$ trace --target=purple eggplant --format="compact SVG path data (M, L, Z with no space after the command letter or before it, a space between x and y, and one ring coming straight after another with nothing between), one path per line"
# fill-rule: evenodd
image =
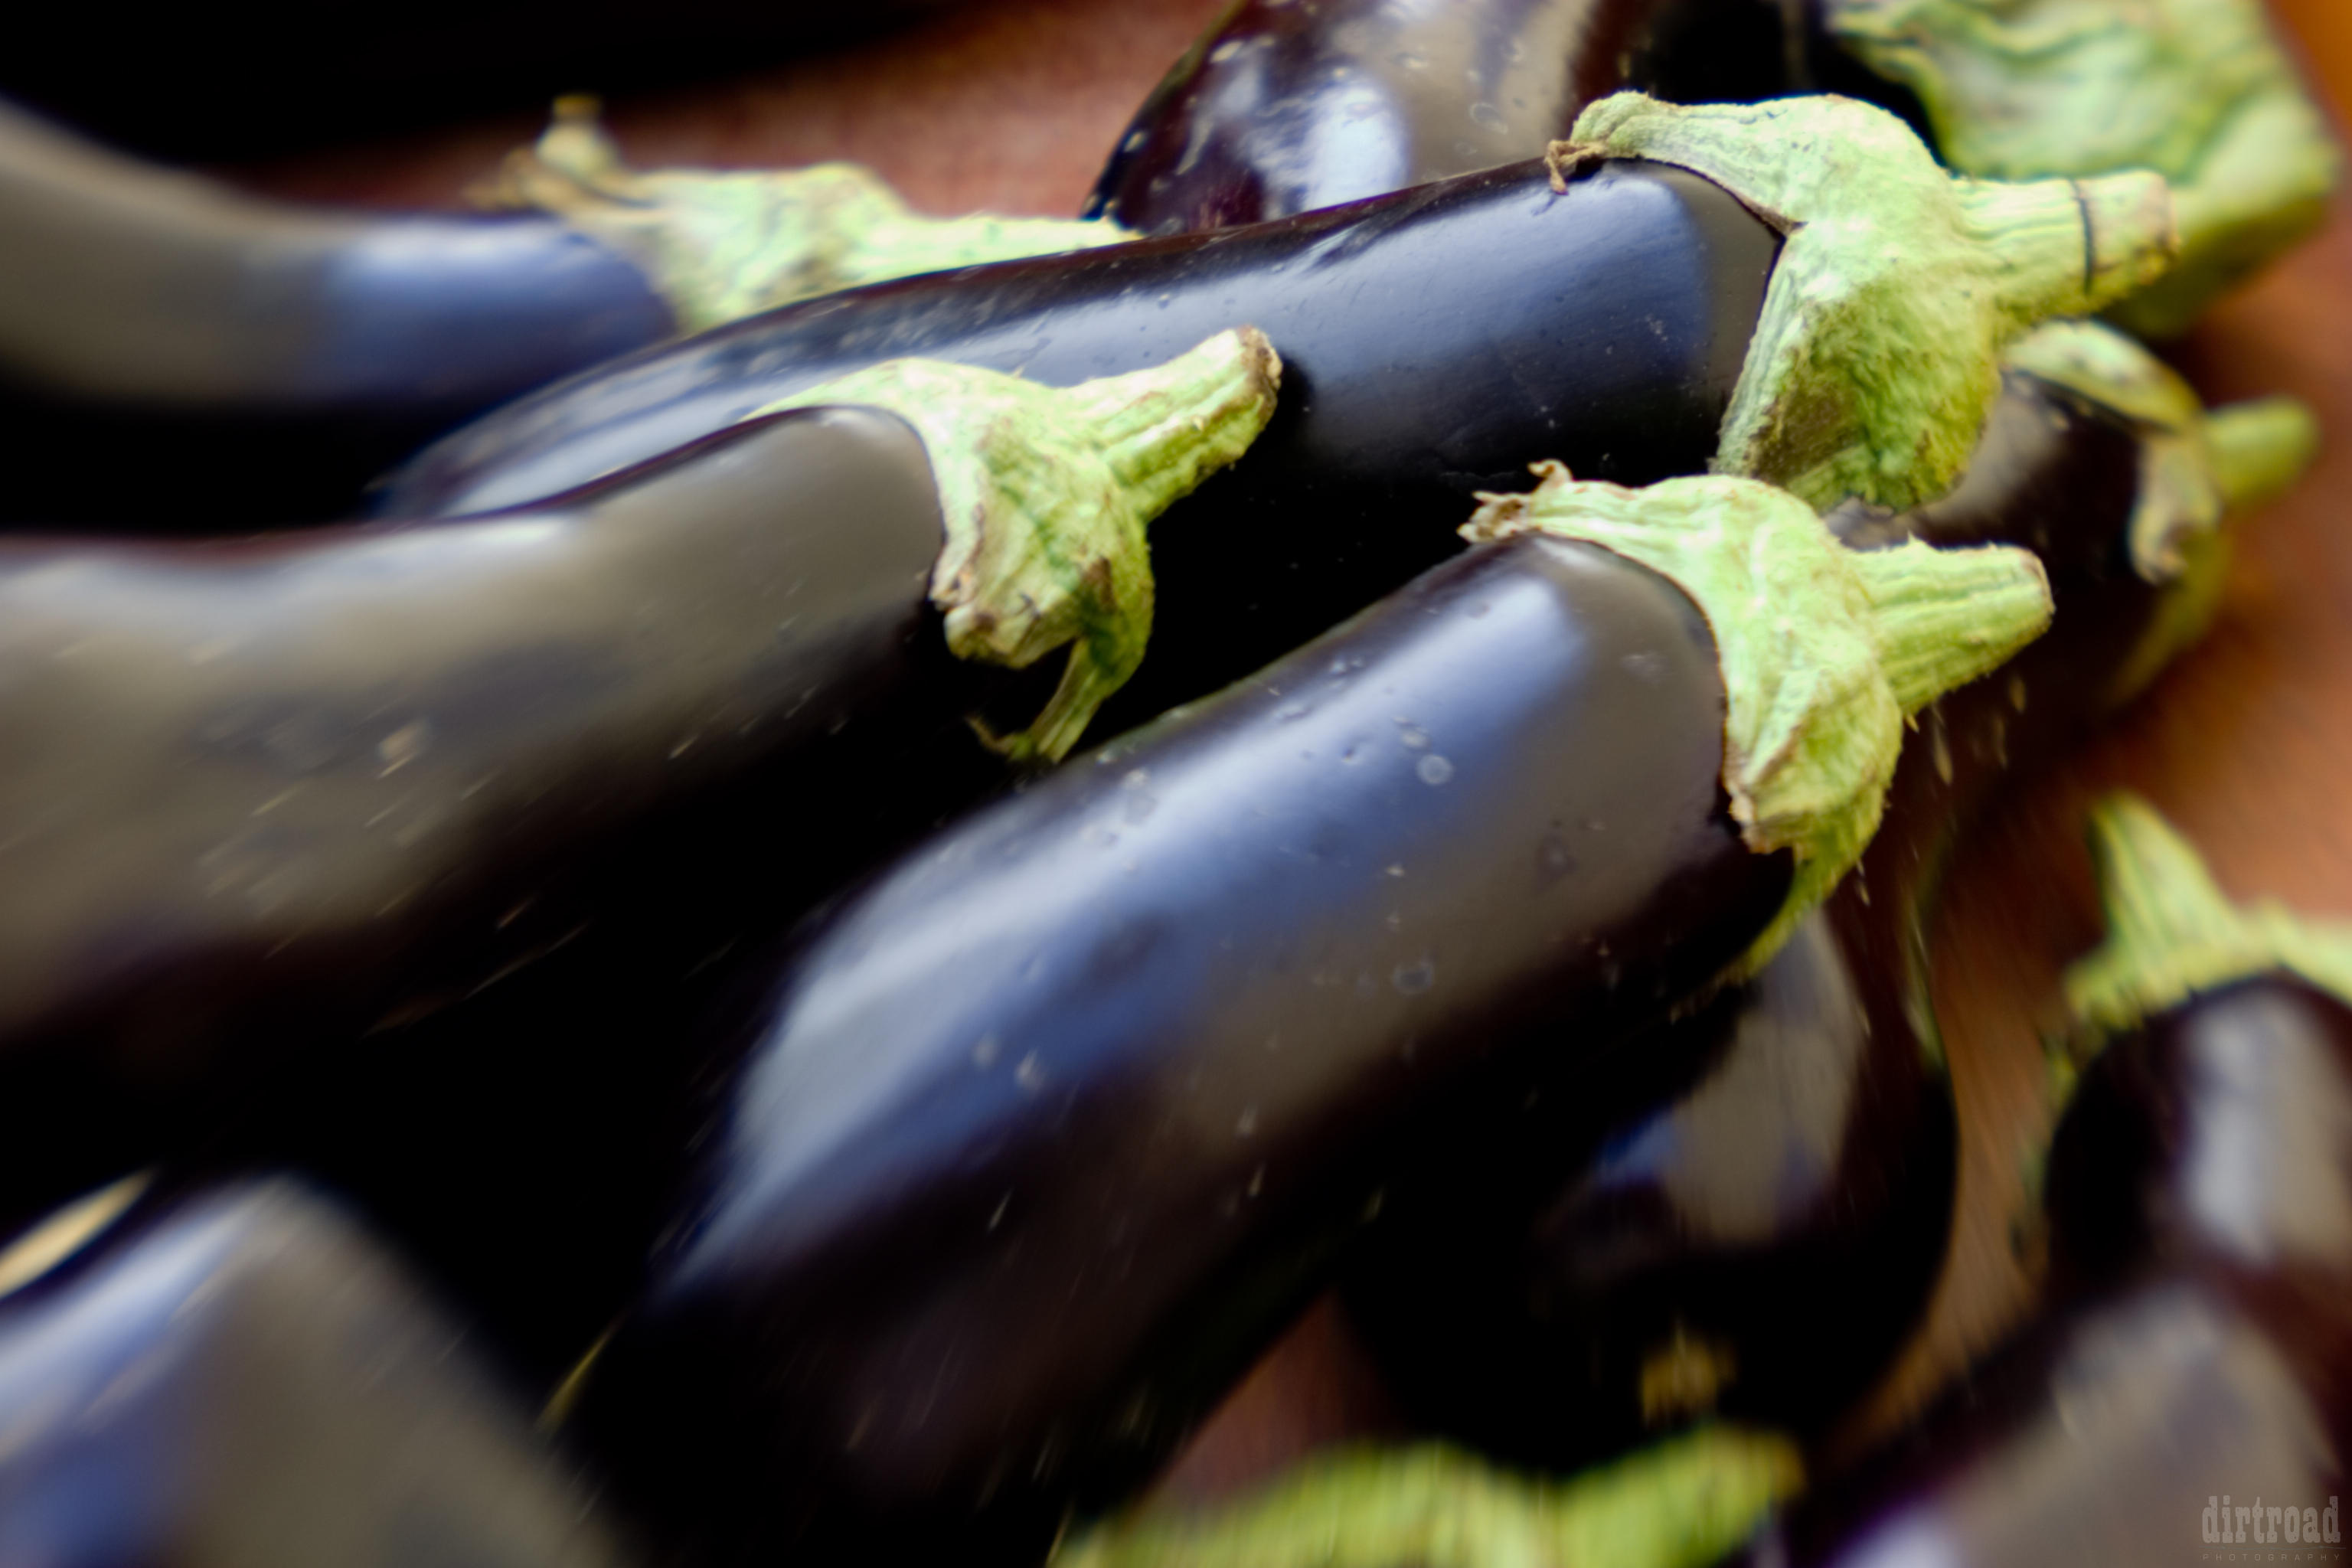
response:
M626 1497L716 1560L881 1555L952 1538L958 1555L1034 1555L1068 1508L1103 1504L1146 1474L1318 1289L1431 1123L1562 1045L1545 1019L1578 1020L1567 1054L1581 1063L1724 971L1785 914L1790 858L1747 839L1726 795L1751 682L1717 666L1725 603L1613 551L1536 532L1478 547L1251 679L1075 763L934 839L826 915L778 981L758 1040L709 1134L703 1164L638 1303L588 1365L579 1420ZM1706 563L1807 558L1832 574L1897 566L1840 551L1802 505L1751 481L1689 480L1643 494L1554 479L1482 514L1489 529L1628 505L1726 509ZM1937 583L1979 573L1996 622L1969 658L1991 662L2043 613L2038 569L2020 552L1902 554ZM1637 531L1679 547L1687 531L1660 521ZM1745 531L1769 510L1772 542Z
M2169 250L2168 194L2152 175L2015 187L1950 180L1899 121L1851 100L1819 97L1748 110L1680 110L1628 93L1596 106L1559 156L1266 225L1124 245L853 290L744 321L526 399L427 449L389 483L389 504L422 515L517 504L740 419L806 383L884 354L916 353L1018 372L1051 385L1104 372L1236 316L1261 323L1284 356L1292 393L1265 437L1215 494L1156 536L1160 653L1113 722L1130 722L1241 676L1443 558L1464 504L1548 453L1586 478L1630 481L1706 469L1771 480L1823 506L1853 493L1904 505L1949 488L1998 391L1997 348L2045 313L2085 310L2152 277ZM1648 148L1725 183L1646 161ZM1750 208L1776 213L1784 242Z
M784 411L535 510L434 526L355 525L224 543L0 541L0 1076L7 1083L0 1200L15 1209L194 1138L284 1060L449 1007L559 950L584 942L617 976L683 972L747 931L784 924L833 883L1010 776L972 721L1011 731L1107 672L1084 652L1123 618L1139 638L1150 601L1092 596L1101 581L1134 583L1133 564L1097 552L1095 531L1123 518L1139 554L1141 519L1247 443L1272 395L1264 341L1242 332L1130 382L1059 394L970 372L907 367L921 395L900 399L871 377L854 405ZM1077 631L1077 651L1053 698L1010 666L1039 659ZM955 417L986 425L985 439L950 443ZM495 1041L474 1070L500 1073Z
M2068 978L2077 1013L2111 1038L2080 1079L2055 1134L2046 1168L2050 1299L2023 1331L1885 1450L1799 1501L1748 1556L1754 1564L2183 1563L2257 1552L2330 1562L2342 1553L2338 1505L2352 1453L2352 943L2265 909L2231 909L2189 851L2143 805L2118 798L2095 817L2111 928L2111 948Z
M881 358L913 353L1014 372L1054 385L1154 362L1227 325L1258 323L1284 357L1287 395L1265 438L1209 504L1160 530L1151 551L1160 606L1153 658L1106 721L1116 731L1244 676L1448 556L1474 490L1516 485L1531 458L1557 451L1580 474L1638 482L1702 468L1731 395L1779 245L1775 236L1717 187L1674 170L1619 167L1554 195L1539 163L1238 234L1137 244L883 285L785 308L549 390L438 442L391 478L381 505L393 515L449 515L520 503L718 429L779 396Z
M619 256L547 218L442 216L385 217L311 211L242 195L198 177L141 166L0 104L0 405L10 447L9 521L139 523L175 531L225 531L345 513L373 473L418 443L489 405L675 331L672 312L640 272Z
M1885 820L1853 877L1756 981L1626 1049L1627 1091L1603 1103L1645 1107L1611 1121L1569 1086L1537 1085L1507 1141L1482 1120L1477 1141L1448 1145L1391 1198L1389 1217L1351 1282L1349 1303L1391 1384L1425 1422L1528 1463L1565 1466L1622 1448L1644 1429L1708 1409L1801 1432L1819 1432L1884 1364L1922 1303L1942 1259L1956 1171L1956 1119L1927 984L1927 937L1952 844L2000 786L2062 753L2162 664L2216 584L2225 559L2209 533L2223 500L2242 505L2292 475L2309 450L2308 421L2294 407L2262 403L2205 420L2185 388L2142 357L2134 374L2174 401L2170 418L2157 420L2133 389L2016 370L1962 486L1946 500L1897 517L1849 506L1829 521L1853 546L2004 542L2032 547L2051 572L2054 627L1994 680L1965 687L1931 705L1893 784ZM2149 518L2195 510L2194 555L2169 572L2146 557ZM2119 341L2068 326L2039 339L2120 353Z
M0 1255L0 1403L10 1439L0 1454L0 1561L59 1568L171 1563L175 1568L386 1568L459 1563L488 1568L620 1568L635 1557L585 1487L531 1430L530 1412L494 1377L420 1282L331 1203L288 1181L262 1181L130 1205L135 1179L65 1212Z
M1138 110L1084 208L1145 234L1180 233L1267 221L1518 161L1570 129L1587 104L1628 88L1675 102L1750 102L1794 93L1836 91L1878 102L1924 128L1926 118L1907 91L1868 73L1836 47L1821 23L1819 0L1240 0L1178 61Z

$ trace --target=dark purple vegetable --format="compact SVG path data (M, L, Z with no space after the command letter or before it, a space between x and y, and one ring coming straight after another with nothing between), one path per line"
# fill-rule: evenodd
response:
M0 1453L0 1561L45 1568L393 1568L463 1563L482 1568L614 1568L631 1559L615 1530L531 1430L529 1412L493 1379L419 1282L331 1204L290 1183L265 1181L141 1205L45 1271L42 1255L76 1247L75 1233L103 1223L114 1194L102 1194L0 1256L12 1293L0 1294L0 1402L9 1439Z
M1248 683L1055 773L929 847L830 921L795 967L715 1140L698 1200L635 1316L594 1362L583 1419L593 1441L667 1526L703 1532L720 1561L790 1547L846 1556L882 1521L975 1552L980 1526L1013 1556L1040 1550L1071 1500L1103 1501L1141 1478L1319 1285L1335 1248L1378 1210L1378 1191L1418 1110L1492 1069L1486 1046L1550 1008L1585 1014L1592 1040L1702 983L1760 929L1787 889L1786 860L1749 854L1726 814L1719 781L1722 698L1705 622L1664 579L1593 548L1533 539L1473 552ZM1579 765L1604 734L1612 765Z
M6 520L41 523L141 521L176 531L228 531L345 513L370 476L415 445L473 414L550 380L670 335L672 313L629 262L549 219L502 217L387 217L314 212L241 195L197 177L140 166L0 105L0 423L9 445Z
M825 917L780 982L754 1052L720 1110L696 1186L636 1307L590 1365L582 1421L641 1508L723 1562L794 1549L821 1559L915 1550L918 1540L1015 1559L1040 1550L1066 1507L1104 1503L1144 1475L1318 1288L1432 1121L1547 1052L1591 1063L1637 1024L1709 982L1773 923L1791 889L1789 858L1749 848L1725 799L1727 701L1737 721L1754 678L1717 670L1717 641L1688 594L1627 555L1538 534L1477 547L1253 679L1048 776L936 839ZM1753 483L1686 481L1733 517L1708 561L1848 560L1801 504ZM1984 552L1963 563L1915 552L1904 563L1932 576L1982 570L2006 583L1970 668L1998 660L2047 605L2030 559ZM1555 482L1488 515L1518 518L1618 505L1625 491ZM1572 1043L1534 1025L1575 1018ZM1744 531L1769 515L1773 543Z
M278 1058L435 1010L607 924L645 939L643 953L600 946L607 963L685 968L755 917L780 921L835 879L1003 775L964 720L1004 677L951 657L926 589L941 542L939 496L924 446L902 421L870 408L781 414L535 511L432 528L349 527L229 544L0 543L0 1192L14 1213L194 1136Z
M1817 1430L1857 1395L1907 1330L1942 1261L1956 1170L1955 1114L1927 986L1927 937L1951 845L2000 785L2060 754L2122 698L2122 678L2168 636L2165 606L2202 589L2220 560L2200 560L2195 583L2149 584L2134 568L2131 547L2149 429L2079 394L2015 371L1960 489L1944 500L1897 517L1851 507L1830 519L1842 536L1864 548L1914 537L1938 545L2001 542L2032 546L2051 572L2054 627L1997 678L1946 695L1921 715L1922 742L1906 751L1879 833L1854 875L1753 983L1626 1047L1623 1091L1596 1098L1572 1079L1538 1085L1518 1112L1472 1119L1474 1136L1443 1144L1418 1180L1401 1184L1349 1288L1349 1304L1391 1385L1423 1420L1523 1463L1566 1468L1624 1447L1644 1429L1707 1409L1800 1432ZM1612 1121L1602 1106L1638 1108Z
M1062 394L956 367L908 363L842 390L845 406L777 413L535 510L429 526L359 526L211 544L0 541L0 1214L163 1152L311 1162L385 1214L430 1261L459 1277L479 1219L530 1216L497 1256L547 1266L475 1303L520 1355L568 1361L617 1304L677 1165L694 1074L714 1067L689 1019L724 996L718 959L782 930L833 885L1011 775L972 721L1006 732L1014 755L1059 756L1149 621L1149 593L1123 597L1149 516L1244 447L1266 416L1275 366L1255 333L1234 332L1138 376ZM1048 657L1076 637L1058 686L1000 668Z
M2256 941L2228 969L2147 964L2148 1018L2113 1040L2084 1075L2053 1140L2047 1177L2052 1299L2016 1340L1879 1456L1805 1498L1750 1554L1757 1564L2162 1563L2273 1553L2326 1562L2341 1554L2338 1507L2352 1441L2352 1015L2334 984L2320 988L2288 973L2289 952L2265 962ZM2106 810L2110 872L2109 900L2116 912L2163 876L2162 855L2184 854L2148 814L2126 805Z
M1833 91L1870 100L1925 123L1908 92L1871 75L1837 48L1821 26L1818 0L1456 0L1451 4L1395 4L1391 0L1239 0L1181 58L1138 110L1084 209L1148 234L1179 233L1266 221L1515 162L1569 132L1580 110L1594 100L1627 88L1676 103L1748 102L1798 92Z
M1719 187L1674 170L1616 164L1556 195L1538 162L1249 231L1148 242L902 281L804 302L705 334L530 397L437 443L390 479L381 505L393 515L446 515L525 502L703 436L784 395L883 359L915 353L1010 371L1056 385L1156 363L1230 325L1258 324L1283 355L1286 390L1272 426L1214 497L1156 529L1152 547L1159 605L1152 658L1105 721L1114 731L1247 674L1448 555L1474 490L1517 486L1532 457L1555 454L1582 476L1637 482L1704 468L1740 369L1779 242Z

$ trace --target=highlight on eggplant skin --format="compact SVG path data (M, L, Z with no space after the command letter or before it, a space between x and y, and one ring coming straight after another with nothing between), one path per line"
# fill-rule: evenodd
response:
M521 400L428 447L388 479L377 507L389 515L439 516L518 504L718 429L779 397L878 360L916 353L1020 374L1055 386L1156 363L1244 321L1266 331L1286 365L1283 405L1247 458L1154 531L1151 552L1158 593L1152 655L1100 722L1112 734L1252 673L1458 550L1453 532L1480 489L1518 487L1531 454L1559 454L1580 475L1635 483L1704 468L1738 380L1780 242L1722 189L1673 169L1617 164L1555 196L1540 163L1238 233L1150 241L903 281L803 303L640 355Z
M1385 0L1244 0L1223 14L1152 90L1122 135L1081 212L1150 234L1183 233L1280 218L1515 162L1530 148L1567 135L1586 105L1625 89L1676 103L1748 102L1797 93L1833 91L1879 103L1925 132L1926 116L1908 90L1868 72L1839 48L1823 26L1815 0L1458 0L1452 5L1396 5Z
M0 887L0 1070L7 1079L5 1201L16 1213L198 1134L212 1110L263 1090L268 1065L460 997L592 925L650 926L649 954L714 948L772 900L777 917L1002 773L964 722L992 677L948 655L926 587L943 537L932 468L912 431L887 413L839 409L782 414L541 511L445 527L339 529L215 544L15 541L0 545L0 662L14 672L0 716L13 873ZM779 789L829 816L822 836L772 811ZM711 852L757 876L717 882L698 872Z
M2202 891L2179 907L2204 909L2179 928L2182 958L2224 951L2233 913L2268 931L2242 945L2237 974L2198 962L2192 993L2129 1026L2109 1023L2099 1054L2081 1074L2052 1142L2046 1193L2052 1285L2037 1317L1963 1384L1867 1462L1799 1501L1743 1561L1758 1565L1911 1563L1923 1549L1955 1565L2188 1561L2217 1545L2327 1547L2341 1541L2338 1504L2352 1452L2352 1325L2341 1309L2352 1279L2352 1012L2344 995L2346 938L2326 935L2335 963L2296 973L2293 950L2273 943L2286 919L2265 910L2225 911ZM2195 859L2145 807L2124 799L2101 807L2105 891L2120 936L2123 910ZM2154 990L2168 988L2161 944L2137 958Z
M0 1405L9 1412L9 1441L0 1456L0 1553L47 1568L109 1568L129 1563L278 1568L391 1568L399 1563L466 1562L489 1568L624 1568L637 1558L579 1476L531 1428L530 1412L467 1344L465 1332L411 1273L339 1206L292 1180L253 1180L135 1203L84 1237L64 1237L48 1265L0 1295Z
M576 1419L625 1499L721 1562L796 1546L815 1560L952 1541L958 1557L1034 1554L1069 1505L1102 1505L1141 1479L1321 1285L1331 1256L1378 1210L1382 1182L1431 1115L1522 1053L1523 1026L1554 1007L1581 1012L1585 1057L1664 1000L1702 984L1770 921L1790 883L1787 858L1748 852L1727 814L1721 781L1723 693L1707 630L1686 597L1646 569L1592 547L1533 537L1476 549L1243 685L1080 760L961 825L833 912L787 971L644 1299L589 1364ZM1591 737L1607 734L1611 764L1590 766Z
M245 195L198 176L140 165L0 103L0 416L16 453L0 521L18 525L108 524L180 532L226 531L346 514L382 466L450 425L538 385L672 334L672 313L628 261L546 218L371 216L308 209Z
M1347 1285L1347 1304L1384 1375L1419 1420L1523 1462L1569 1465L1617 1450L1646 1430L1710 1410L1811 1434L1835 1418L1891 1356L1927 1297L1942 1260L1956 1178L1956 1114L1920 961L1952 843L1997 788L2054 758L2113 706L2116 675L2139 657L2168 595L2134 572L2129 540L2140 500L2144 426L2076 393L2013 371L1966 478L1954 494L1909 514L1851 506L1831 515L1832 527L1856 545L2023 543L2045 561L2058 613L2052 630L1997 677L1946 695L1928 710L1895 777L1885 821L1855 874L1757 979L1619 1051L1606 1093L1551 1081L1476 1123L1478 1137L1433 1144L1412 1176L1399 1182Z

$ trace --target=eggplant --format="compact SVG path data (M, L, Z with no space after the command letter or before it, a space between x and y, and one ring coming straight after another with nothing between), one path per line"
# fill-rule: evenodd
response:
M2193 1561L2219 1545L2301 1546L2284 1555L2333 1558L2352 1435L2352 1321L2342 1309L2352 1277L2352 966L2345 935L2298 924L2275 909L2232 910L2184 845L2142 805L2122 797L2094 816L2111 945L2067 977L2076 1016L2109 1039L2077 1083L2049 1150L2045 1206L2051 1272L2048 1298L2032 1322L1908 1431L1864 1463L1799 1501L1744 1560L1766 1563L2004 1563Z
M1472 1135L1433 1145L1420 1181L1401 1183L1349 1283L1347 1304L1388 1384L1420 1421L1517 1461L1559 1468L1623 1448L1644 1430L1706 1410L1817 1436L1881 1369L1916 1315L1942 1262L1957 1172L1956 1115L1927 984L1928 937L1953 846L2000 788L2052 762L2141 686L2194 631L2227 563L2215 533L2222 511L2284 486L2313 448L2308 416L2282 401L2223 410L2208 421L2179 379L2109 333L2067 324L2029 339L1963 483L1950 497L1903 515L1851 505L1827 520L1855 548L2002 542L2032 547L2051 574L2054 626L2001 674L1941 697L1920 716L1923 739L1899 763L1880 830L1852 877L1755 981L1628 1047L1612 1120L1573 1081L1535 1086L1514 1118L1504 1107L1468 1121Z
M1150 622L1149 581L1137 577L1142 518L1239 450L1265 418L1275 368L1261 338L1242 332L1136 378L1057 393L956 367L898 366L837 389L839 405L778 413L543 507L449 525L347 527L222 543L0 541L0 1047L7 1121L0 1201L17 1207L193 1139L282 1060L454 1004L605 923L637 935L605 956L637 973L789 919L837 879L1008 775L971 724L1045 695L1016 668L1076 639L1044 720L999 747L1052 757Z
M1838 92L1897 112L1958 173L2009 181L2152 168L2179 187L2181 262L2171 275L2115 308L2118 321L2143 335L2179 336L2217 296L2320 227L2341 161L2325 118L2272 33L2260 0L2117 7L2108 0L2043 0L2018 14L1975 0L1466 0L1444 5L1356 0L1237 0L1152 90L1120 140L1083 210L1146 233L1174 234L1270 220L1510 163L1570 129L1588 105L1627 88L1675 102L1751 102L1799 93Z
M528 398L431 447L390 479L380 504L389 515L452 515L519 503L720 428L787 392L901 353L955 360L1061 384L1144 363L1241 321L1262 325L1283 354L1288 392L1254 460L1223 485L1211 515L1173 518L1151 549L1159 601L1153 657L1103 721L1115 733L1248 674L1451 554L1473 491L1515 484L1530 457L1559 450L1578 472L1639 482L1702 468L1732 394L1779 241L1723 191L1675 170L1614 168L1554 196L1541 165L1525 165L1365 206L1225 236L1137 244L883 285L758 316Z
M494 195L509 205L548 208L552 216L363 216L275 204L104 153L0 103L0 403L19 458L1 521L123 525L127 517L175 531L227 531L345 515L382 467L466 417L562 375L731 316L849 283L1094 243L1118 232L1109 225L996 218L919 219L869 172L845 163L778 172L630 171L593 124L593 103L568 99L536 149L510 156Z
M530 1413L464 1343L465 1332L418 1279L331 1202L289 1180L254 1180L165 1201L136 1199L137 1178L70 1208L0 1256L0 1393L10 1439L0 1458L0 1560L59 1568L168 1563L178 1568L375 1568L457 1562L489 1568L620 1568L636 1557L578 1477L531 1429Z
M332 517L349 510L373 473L438 431L543 383L673 334L673 312L624 258L547 218L374 216L311 211L243 195L194 176L157 170L82 142L14 109L0 109L0 402L12 455L6 518L52 523L147 518L155 528L200 531Z
M1398 5L1374 0L1237 0L1162 78L1131 120L1082 210L1146 234L1170 234L1264 222L1516 162L1569 131L1588 104L1628 88L1676 103L1749 101L1828 90L1879 103L1927 134L1927 116L1908 91L1869 72L1837 47L1822 19L1822 0L1477 0Z
M2144 175L2016 188L1951 182L1897 121L1845 100L1797 100L1759 111L1679 110L1627 94L1594 107L1562 155L1261 226L1147 241L859 289L758 316L533 395L427 448L387 483L386 504L413 516L514 505L724 426L798 387L877 357L912 353L1012 371L1053 385L1112 371L1243 319L1264 327L1289 366L1286 407L1215 500L1224 521L1187 514L1154 542L1160 654L1106 723L1124 727L1244 675L1443 558L1465 504L1547 453L1585 477L1634 482L1705 468L1769 479L1826 506L1852 492L1897 505L1941 492L1955 477L1998 390L1996 349L2047 310L2088 309L2160 269L2170 235L2162 184ZM1749 208L1795 226L1785 244Z
M1677 480L1637 493L1552 472L1536 491L1496 498L1474 527L1487 542L1241 685L1102 748L940 835L816 921L775 986L758 1040L702 1143L706 1152L639 1300L583 1370L579 1428L646 1518L713 1561L887 1556L952 1538L960 1559L1034 1559L1067 1508L1103 1505L1146 1473L1324 1282L1427 1120L1495 1076L1526 1072L1528 1048L1585 1058L1748 957L1829 884L1875 807L1908 706L1999 661L2046 613L2038 566L2018 551L1846 552L1801 502L1750 480ZM1806 578L1816 618L1797 635L1743 622L1741 608ZM1837 758L1769 740L1784 724L1853 724ZM1841 806L1784 837L1793 800ZM1528 1031L1545 1019L1574 1018L1573 1045ZM1801 689L1830 707L1798 713L1774 701Z

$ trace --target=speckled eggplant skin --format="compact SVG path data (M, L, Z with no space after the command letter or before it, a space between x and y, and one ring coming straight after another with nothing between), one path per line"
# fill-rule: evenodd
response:
M1260 227L1138 243L904 280L804 302L706 333L530 396L433 446L392 478L383 503L394 515L443 515L523 502L705 434L774 399L873 362L913 353L1010 371L1055 385L1154 365L1232 326L1257 325L1283 356L1283 390L1271 424L1233 469L1171 510L1151 529L1158 605L1151 657L1099 722L1108 735L1245 677L1452 553L1475 489L1523 489L1528 461L1557 456L1583 477L1637 483L1706 468L1777 257L1777 237L1721 189L1678 171L1620 163L1555 195L1538 162Z
M1580 110L1616 90L1635 89L1673 103L1748 102L1791 93L1835 90L1906 110L1909 95L1864 71L1826 38L1813 0L1240 0L1183 57L1136 112L1083 210L1149 234L1182 233L1275 219L1517 161L1570 132Z
M722 946L744 920L782 918L1003 773L963 721L991 675L948 654L927 581L942 540L937 492L920 439L896 416L864 408L782 415L538 510L425 527L352 526L220 544L0 541L0 1193L15 1210L187 1141L274 1064L454 1003L593 933L622 969L639 959L607 933L636 927L652 952ZM467 1071L496 1077L495 1049Z
M697 1190L636 1308L593 1364L581 1419L624 1494L717 1562L863 1560L952 1541L957 1561L1034 1561L1067 1506L1101 1504L1139 1480L1318 1290L1429 1121L1496 1076L1524 1075L1529 1048L1584 1060L1717 973L1767 923L1788 887L1788 860L1745 848L1720 791L1722 689L1706 626L1679 589L1600 549L1533 536L1474 550L1246 682L1077 761L926 845L826 920L779 985L767 1027L711 1134Z
M122 159L0 103L0 418L10 470L0 521L48 527L100 523L118 530L128 516L175 532L233 531L349 514L370 477L421 442L494 404L675 332L670 312L630 263L549 219L375 216L296 208Z
M118 1568L128 1563L188 1568L390 1568L460 1563L483 1568L620 1568L634 1558L609 1520L530 1428L530 1412L491 1375L421 1284L332 1204L289 1182L250 1182L189 1196L125 1220L71 1261L0 1301L0 1409L7 1410L9 1442L0 1456L0 1560L52 1568Z
M2086 1562L2182 1563L2270 1544L2293 1560L2284 1533L2208 1544L2200 1517L2209 1502L2324 1510L2346 1494L2352 1439L2352 1012L2287 977L2262 977L2193 1000L2108 1046L2084 1075L2053 1142L2048 1191L2053 1300L2030 1329L1874 1461L1804 1498L1747 1559L1754 1564L2053 1564ZM2311 1553L2323 1562L2344 1550L2340 1542Z
M1927 988L1927 944L1945 867L1958 835L2010 780L2060 756L2113 707L2116 681L2151 626L2159 596L2131 568L2126 527L2138 494L2139 444L2128 425L2059 389L2013 374L1961 487L1944 500L1897 517L1851 507L1831 520L1846 539L1864 547L1916 537L1938 545L2015 542L2042 553L2058 609L2053 629L2000 674L1948 694L1925 712L1899 766L1883 826L1854 875L1753 983L1690 1018L1656 1028L1623 1054L1624 1090L1599 1100L1542 1086L1514 1118L1498 1115L1404 1184L1349 1283L1349 1306L1393 1388L1427 1422L1530 1464L1570 1465L1600 1457L1708 1405L1738 1417L1811 1433L1834 1417L1883 1366L1924 1301L1944 1253L1956 1174L1956 1119ZM1662 1397L1678 1338L1686 1362L1709 1361L1719 1384Z

